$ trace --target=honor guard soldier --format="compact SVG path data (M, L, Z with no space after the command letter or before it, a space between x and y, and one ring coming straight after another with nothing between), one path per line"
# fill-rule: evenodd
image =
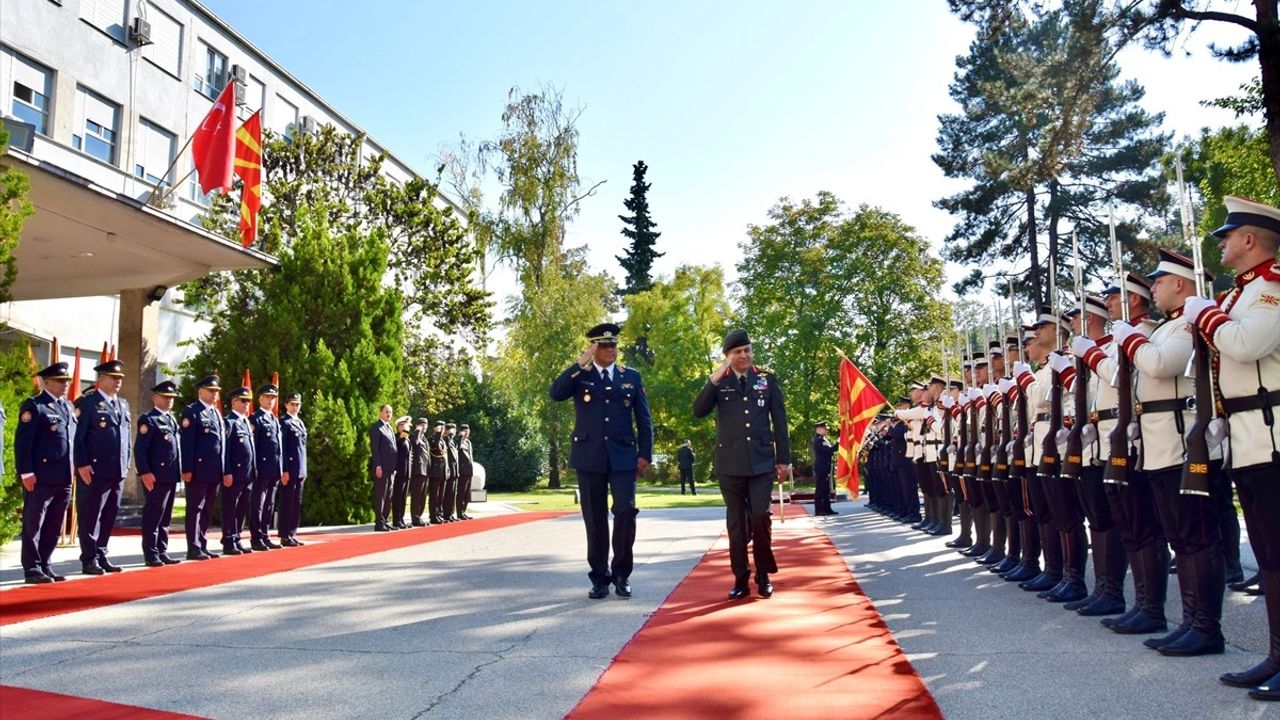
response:
M469 502L474 471L473 447L470 438L470 426L464 423L459 426L459 433L456 445L458 457L458 483L455 507L456 511L456 517L461 520L473 519L465 513Z
M187 502L185 520L187 547L187 559L201 561L218 557L218 553L208 550L207 536L218 488L223 481L225 426L216 406L220 392L220 378L216 374L204 377L196 383L198 399L184 408L180 421L180 455Z
M178 423L171 413L177 393L176 385L171 381L163 381L151 389L154 408L139 418L134 454L137 473L144 495L144 505L142 515L142 549L145 564L150 568L182 562L168 555L169 529L177 487L181 479L181 462Z
M821 421L815 424L815 435L812 442L813 462L815 477L815 515L826 516L839 514L831 506L832 489L830 483L832 460L837 447L826 440L829 430L827 422Z
M258 407L249 419L253 432L253 442L256 455L256 476L252 483L248 503L248 522L252 549L256 551L279 549L283 546L272 541L269 532L274 512L276 489L283 475L283 441L280 422L275 415L280 390L276 385L268 383L257 388Z
M51 570L50 559L58 541L70 499L72 479L72 440L78 424L73 410L65 398L70 378L66 362L55 362L37 373L43 385L42 393L23 401L14 440L15 465L24 491L21 545L21 559L26 583L42 584L66 579Z
M369 427L370 447L370 457L369 470L373 487L373 508L375 517L374 532L385 532L393 530L388 521L390 511L391 489L398 461L398 453L394 429L392 425L393 410L391 405L385 404L379 408L379 419Z
M251 488L256 479L256 456L253 438L253 430L248 417L253 395L251 388L241 386L229 394L231 410L225 417L224 472L222 483L221 515L223 532L222 539L224 554L235 555L252 553L253 549L242 546L241 537L248 509Z
M1270 634L1268 658L1244 672L1223 674L1220 681L1238 687L1251 687L1250 696L1259 700L1280 700L1280 421L1280 264L1275 260L1280 243L1280 209L1232 195L1225 200L1228 212L1226 223L1212 233L1219 239L1223 265L1237 272L1233 287L1217 301L1196 299L1186 303L1187 322L1192 322L1216 354L1219 396L1227 427L1226 469L1236 486L1262 579Z
M445 485L447 472L447 451L445 445L445 421L437 420L433 427L433 433L428 440L429 454L429 465L428 469L429 485L429 505L430 523L435 524L440 524L444 522Z
M716 410L716 453L714 463L726 509L726 524L730 542L730 561L735 583L728 594L729 600L747 597L750 569L746 545L751 542L755 562L757 591L763 597L771 597L774 589L768 574L777 572L777 564L771 548L771 499L773 483L786 477L791 461L789 430L781 385L773 371L754 365L751 343L746 330L734 330L726 335L722 347L725 358L695 399L693 409L695 417L703 417Z
M281 546L296 547L305 544L295 537L300 523L303 492L307 475L307 447L308 431L300 415L302 396L298 393L292 393L286 397L285 407L286 413L281 422L284 458L279 495L279 511L277 531Z
M952 508L959 508L959 534L955 539L945 543L946 547L963 550L972 546L973 542L971 533L973 524L972 510L965 497L964 490L959 478L963 464L958 441L959 427L963 420L963 413L960 403L960 398L965 384L960 380L952 380L941 400L943 410L951 415L952 437L943 439L947 446L945 470L948 491L951 497L950 502Z
M652 459L653 431L646 393L639 373L616 362L620 326L605 322L587 331L589 347L553 381L549 391L552 401L574 400L575 420L569 464L577 471L579 492L587 540L587 557L592 587L587 596L593 600L607 596L611 582L618 597L629 598L633 594L629 578L633 568L633 546L636 534L636 477L648 467ZM609 562L610 536L607 498L612 493L613 530L612 535L613 562Z
M132 460L132 443L131 414L127 401L118 394L124 375L124 364L118 360L110 360L94 368L98 378L97 388L81 396L76 405L77 425L74 440L74 458L81 486L77 490L76 497L82 574L101 575L107 572L121 572L120 568L107 560L107 547L119 509L123 484Z
M445 427L444 444L446 459L446 472L442 507L445 522L452 522L461 519L456 516L456 506L459 481L459 464L456 442L456 424L452 422L447 422Z
M681 486L681 495L685 494L686 483L688 485L690 494L696 495L696 485L694 481L694 474L695 454L692 449L691 441L686 439L677 452L677 457Z
M428 426L429 420L425 417L419 417L410 436L411 457L410 464L410 506L411 526L420 527L427 525L422 516L427 509L428 482L430 461Z

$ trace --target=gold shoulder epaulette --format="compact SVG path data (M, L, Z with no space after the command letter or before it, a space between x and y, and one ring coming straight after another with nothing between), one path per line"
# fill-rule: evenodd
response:
M769 374L774 374L770 368L766 366L757 366L755 369L758 374L766 375Z

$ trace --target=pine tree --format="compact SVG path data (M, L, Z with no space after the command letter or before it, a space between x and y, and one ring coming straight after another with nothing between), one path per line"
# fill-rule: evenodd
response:
M630 198L624 201L624 207L633 214L617 216L625 224L621 232L632 242L623 255L616 258L627 273L623 287L618 290L619 295L624 296L648 290L652 285L652 267L655 260L665 254L654 251L657 238L662 234L655 231L656 226L650 215L647 193L652 184L645 182L647 166L641 159L633 167L633 181Z

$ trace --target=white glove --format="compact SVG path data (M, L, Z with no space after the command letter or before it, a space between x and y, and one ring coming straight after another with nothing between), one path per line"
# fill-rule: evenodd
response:
M1077 357L1083 357L1088 350L1096 347L1096 342L1086 337L1078 336L1072 340L1070 347L1071 353Z
M1010 456L1014 455L1016 451L1014 446L1016 445L1015 441L1011 440L1006 445L1006 451Z
M1184 316L1189 323L1195 324L1198 318L1206 309L1217 306L1216 301L1210 298L1206 298L1194 296L1186 299L1184 306Z
M1060 428L1055 435L1055 442L1060 445L1065 444L1071 431L1067 428Z
M1132 325L1123 321L1115 321L1112 326L1112 335L1114 340L1117 345L1122 345L1127 338L1138 333L1138 330Z
M968 390L967 396L970 401L975 401L982 396L981 394L981 390L977 388L972 388Z
M1001 378L998 383L997 387L1001 393L1006 394L1015 386L1014 381L1008 378Z
M993 394L997 391L997 386L992 383L988 383L983 385L982 391L984 396L989 396Z
M1031 366L1027 363L1019 361L1013 364L1012 370L1015 377L1019 376L1024 373L1028 373L1032 372Z
M1135 441L1141 439L1141 426L1139 422L1135 421L1130 423L1127 429L1127 436L1130 441Z
M1211 449L1224 442L1227 436L1227 427L1225 421L1221 418L1213 418L1206 429L1205 437L1208 447Z
M1090 422L1091 423L1085 423L1081 430L1081 434L1082 444L1086 446L1091 445L1097 440L1098 432L1096 425Z
M1072 363L1067 357L1055 351L1050 353L1047 360L1050 367L1056 372L1060 373L1064 372L1067 368L1071 367Z
M958 446L954 444L948 446L947 451L947 456L953 459L957 456L958 450Z
M944 408L949 409L953 408L955 404L954 398L950 394L946 394L941 397L941 402Z

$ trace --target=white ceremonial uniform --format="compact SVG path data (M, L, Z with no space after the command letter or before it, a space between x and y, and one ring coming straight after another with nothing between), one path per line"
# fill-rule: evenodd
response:
M1143 440L1137 468L1147 472L1155 472L1183 463L1185 456L1185 430L1193 420L1183 405L1181 410L1155 412L1138 408L1153 402L1171 400L1183 401L1192 395L1192 382L1183 376L1193 349L1191 328L1178 308L1157 326L1148 338L1131 337L1128 341L1134 368L1135 412L1138 416Z

